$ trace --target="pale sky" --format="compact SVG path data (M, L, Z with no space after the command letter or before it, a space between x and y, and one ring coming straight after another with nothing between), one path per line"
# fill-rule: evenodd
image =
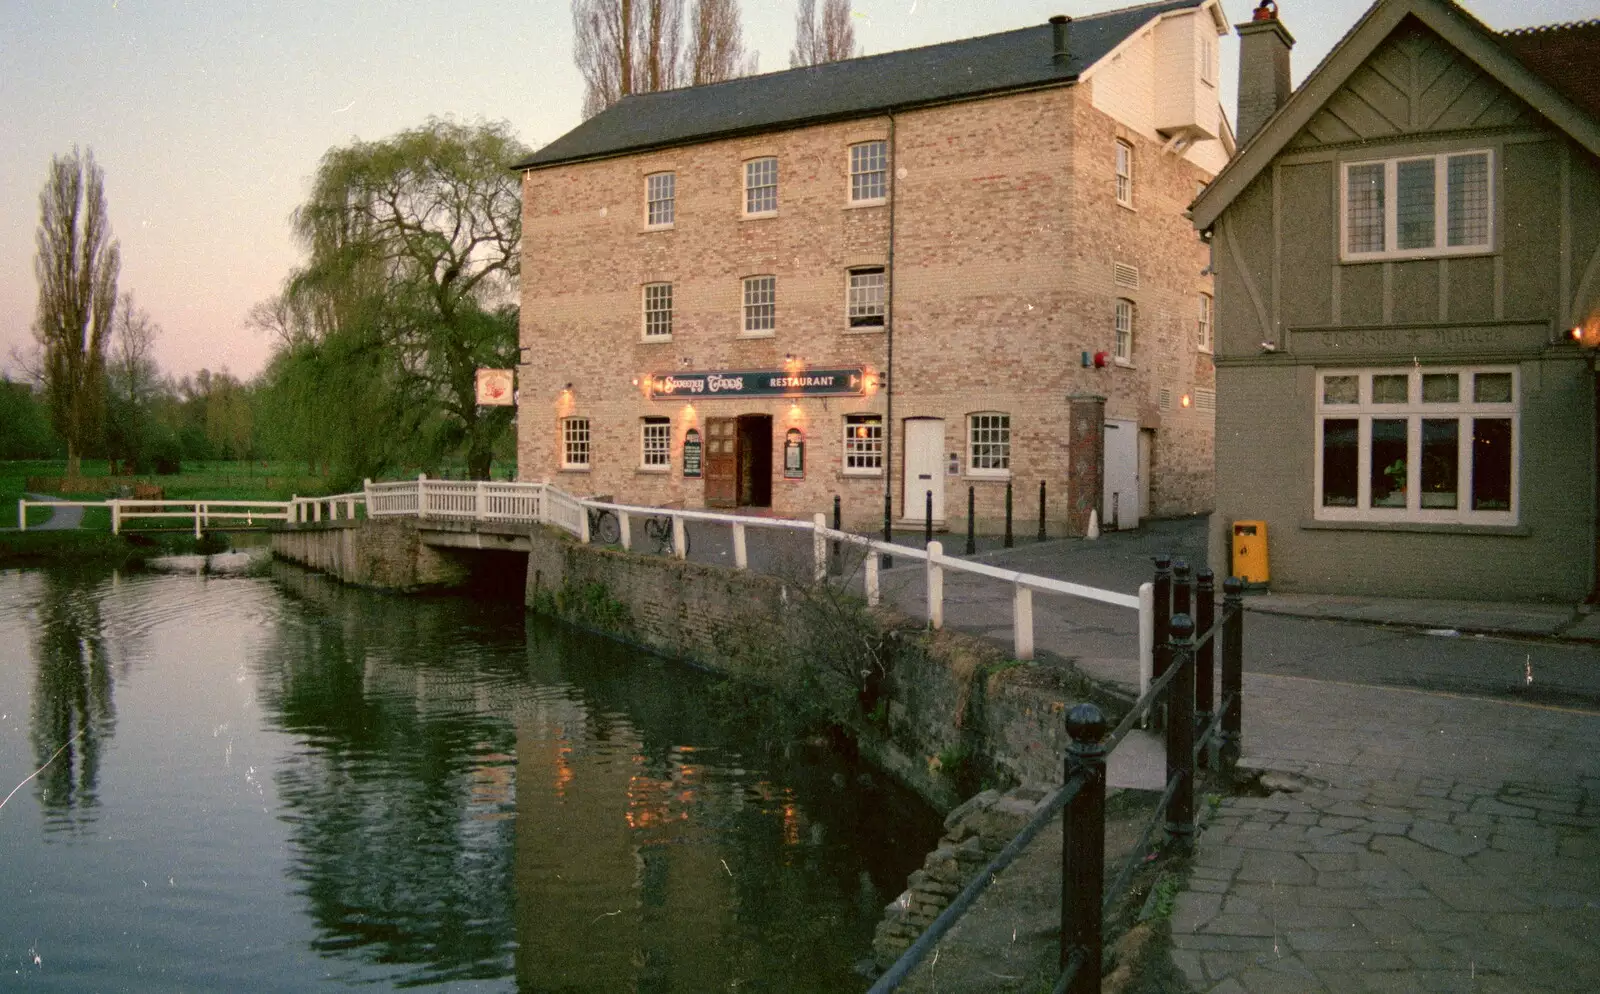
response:
M16 370L8 357L14 346L29 349L37 295L33 267L39 198L51 155L90 147L104 170L111 223L122 250L121 290L131 290L163 330L155 354L164 371L177 375L225 368L245 380L262 370L272 343L244 326L249 306L272 295L300 256L287 227L324 151L353 139L378 140L435 116L508 121L524 143L538 148L580 123L581 80L573 64L569 0L473 0L469 3L403 0L7 0L0 9L0 119L6 132L0 158L0 369ZM870 54L1041 24L1054 13L1082 15L1130 5L1127 0L855 0L857 39ZM1293 57L1297 85L1368 7L1368 0L1280 0L1281 18L1298 41ZM794 0L743 0L745 40L766 72L784 69L793 39ZM1464 5L1494 29L1598 17L1600 0L1468 0ZM1233 118L1237 45L1232 36L1221 44L1225 107ZM1246 20L1255 0L1223 0L1230 23Z

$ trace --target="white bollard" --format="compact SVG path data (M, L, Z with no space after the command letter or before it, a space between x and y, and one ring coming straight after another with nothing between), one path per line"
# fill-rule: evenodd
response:
M926 579L928 620L931 627L936 630L942 629L943 619L943 569L937 564L943 554L942 543L935 541L927 545Z
M1147 581L1138 588L1139 608L1139 696L1142 697L1147 692L1153 677L1154 617L1154 591L1153 583Z
M1100 538L1100 528L1097 510L1092 509L1085 538L1091 540Z
M827 568L827 544L825 533L827 526L827 518L825 514L819 512L814 515L813 520L814 582L820 583L825 581Z
M741 523L733 523L732 531L735 565L738 570L748 570L748 561L745 526Z
M1032 595L1034 591L1017 582L1014 586L1013 622L1014 626L1014 653L1016 659L1026 661L1032 660L1034 655Z

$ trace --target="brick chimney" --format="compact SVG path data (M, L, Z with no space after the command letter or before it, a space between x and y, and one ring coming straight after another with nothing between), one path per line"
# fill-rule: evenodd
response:
M1243 147L1270 117L1288 100L1291 90L1290 51L1296 41L1278 19L1277 3L1272 0L1263 0L1254 10L1250 21L1235 26L1240 39L1237 138L1238 146Z
M1053 62L1056 67L1064 70L1070 61L1070 30L1071 18L1065 15L1055 15L1050 18L1049 22L1052 28L1053 55Z

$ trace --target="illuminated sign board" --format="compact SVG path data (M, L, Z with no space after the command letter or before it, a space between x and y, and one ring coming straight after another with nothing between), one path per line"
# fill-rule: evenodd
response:
M861 366L852 368L736 371L715 371L691 373L667 373L651 375L646 382L649 396L656 399L673 398L697 399L722 398L833 396L858 396L866 393L866 372Z

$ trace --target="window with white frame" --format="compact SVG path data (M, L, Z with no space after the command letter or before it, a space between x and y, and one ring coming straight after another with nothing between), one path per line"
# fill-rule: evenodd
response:
M1519 431L1518 372L1513 368L1479 367L1415 367L1386 369L1319 371L1317 378L1316 518L1326 520L1507 524L1516 523Z
M849 328L881 328L885 326L886 310L886 268L881 267L864 267L850 270L848 275L847 306Z
M968 415L968 465L970 474L976 476L1010 476L1011 431L1009 413L983 412Z
M743 332L747 334L760 334L773 332L775 328L775 276L757 276L743 279Z
M641 466L646 469L669 469L671 464L671 428L670 419L666 417L653 416L643 418L641 425Z
M883 139L855 144L850 147L850 170L851 184L850 199L852 203L886 200L887 190L887 144Z
M876 414L855 414L846 416L844 420L843 471L846 475L882 475L884 447L883 417Z
M1213 352L1213 315L1214 303L1212 295L1203 292L1198 295L1197 332L1197 347L1201 352Z
M591 439L590 420L586 417L570 417L561 420L562 456L562 469L589 469L591 456Z
M1343 164L1343 258L1347 261L1474 253L1493 249L1493 209L1492 153L1488 149L1466 152L1349 163Z
M1119 298L1115 301L1114 324L1114 358L1118 363L1132 364L1135 306L1131 300Z
M675 219L675 172L662 172L647 176L647 226L658 227L673 225Z
M670 340L673 329L673 285L669 283L645 284L643 309L644 321L644 337L648 340Z
M776 157L767 157L747 161L745 165L745 214L758 214L776 212L778 205L778 161Z
M1117 203L1127 206L1132 206L1133 190L1133 149L1130 143L1118 139L1115 143L1115 193Z

